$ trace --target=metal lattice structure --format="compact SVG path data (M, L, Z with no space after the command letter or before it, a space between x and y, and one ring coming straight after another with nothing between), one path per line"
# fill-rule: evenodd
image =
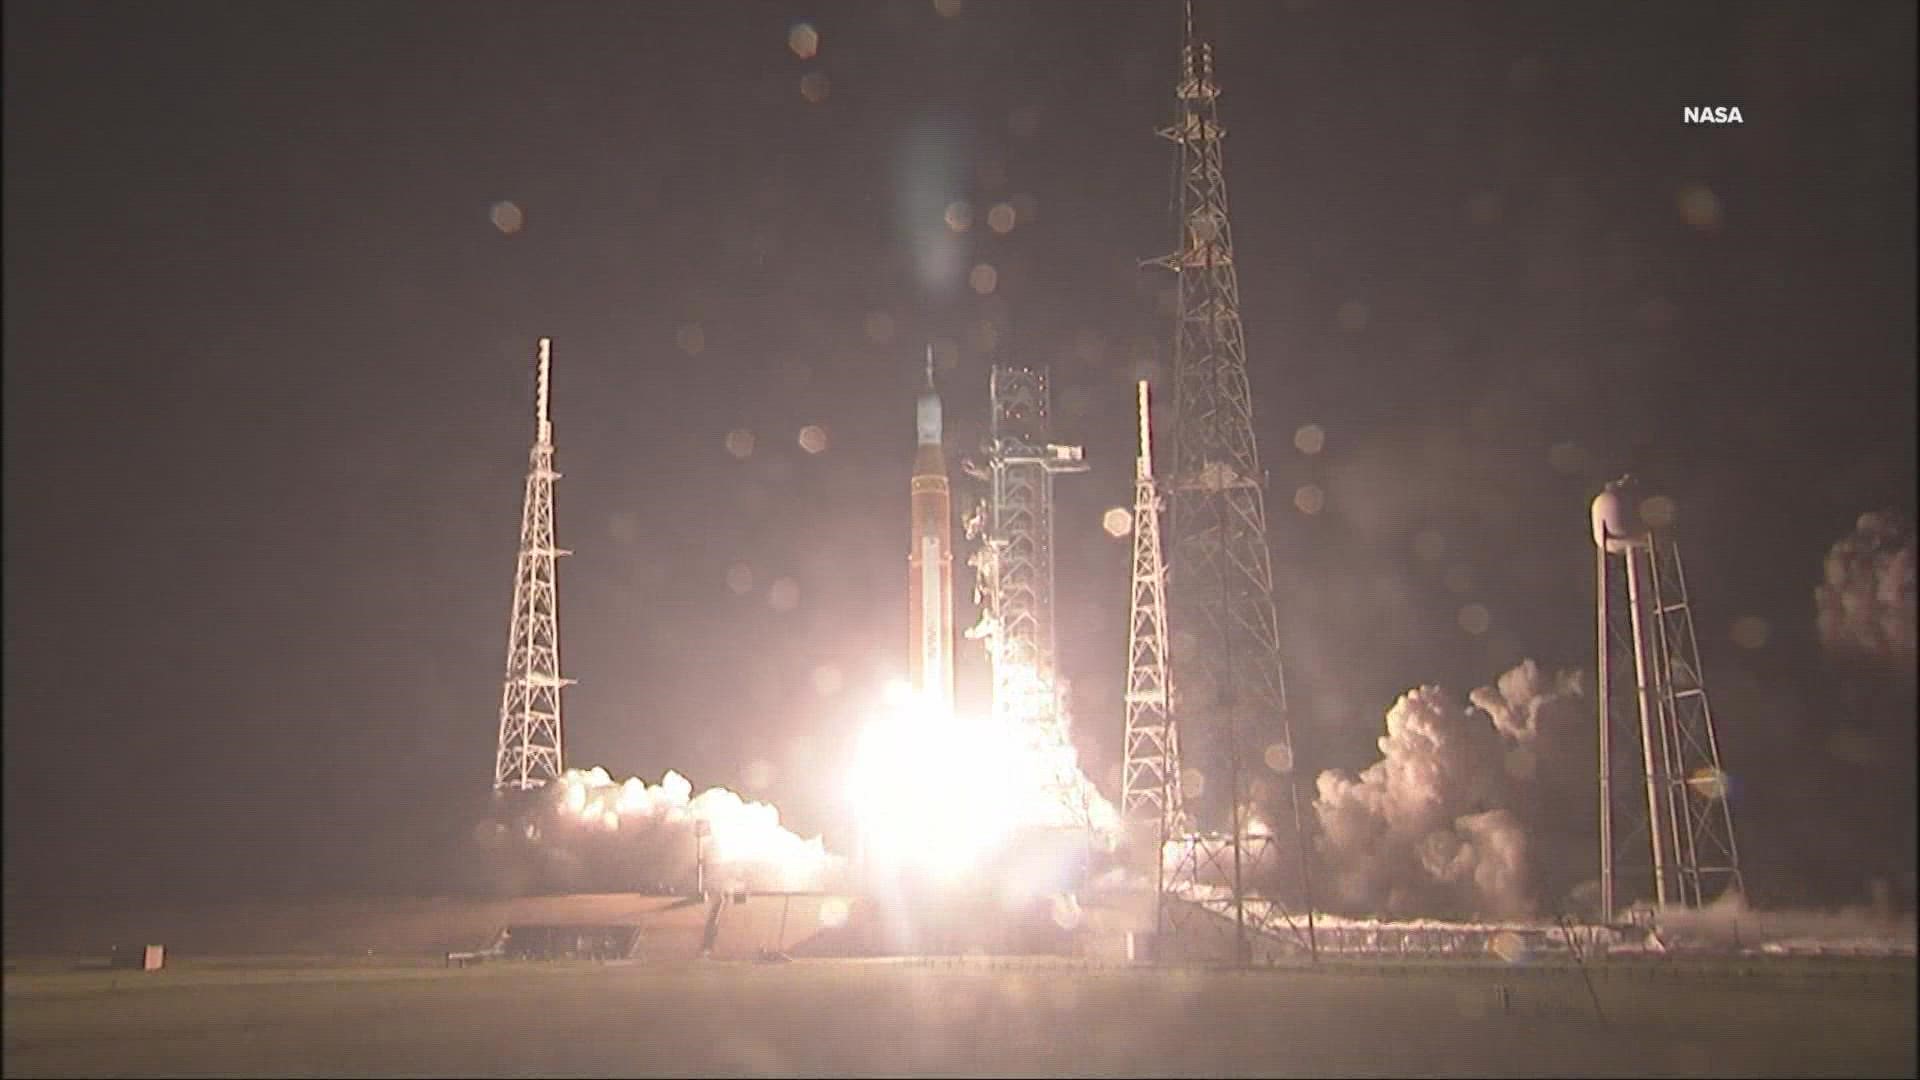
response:
M1594 508L1597 561L1601 847L1601 920L1613 921L1622 884L1649 890L1640 897L1660 907L1700 908L1727 892L1745 892L1729 803L1728 778L1722 768L1678 544L1669 534L1640 522L1629 477L1609 484Z
M1132 569L1121 802L1121 815L1135 839L1153 844L1156 896L1163 898L1167 891L1166 845L1187 832L1182 805L1178 735L1170 709L1165 565L1161 537L1161 501L1153 471L1148 383L1138 383L1139 439L1132 524ZM1155 914L1158 929L1165 930L1163 901Z
M1057 744L1068 743L1057 670L1054 551L1054 476L1087 471L1082 447L1051 443L1050 386L1046 370L995 365L990 374L991 418L986 452L989 493L981 515L968 528L981 542L972 560L978 574L977 598L983 611L980 630L970 636L985 637L993 673L992 697L995 720L1025 729L1035 738ZM1084 815L1084 795L1070 774L1054 778L1055 795L1072 811Z
M1232 910L1240 959L1245 959L1250 785L1247 751L1281 769L1287 791L1278 815L1290 815L1305 886L1305 853L1298 815L1291 733L1281 664L1264 498L1266 479L1256 445L1223 162L1223 136L1210 45L1199 40L1187 6L1176 122L1158 133L1178 145L1180 248L1151 263L1177 272L1178 312L1175 336L1168 600L1173 647L1174 709L1189 767L1199 766L1206 781L1204 792L1186 792L1186 809L1202 824L1223 819L1229 830L1223 844L1191 845L1202 862L1231 857ZM1276 847L1277 836L1259 836L1263 850ZM1262 872L1271 877L1278 860L1269 859Z
M536 401L537 426L526 484L498 736L494 791L531 790L559 780L564 769L560 690L571 681L560 677L556 568L557 557L570 553L555 546L553 483L561 475L553 470L552 425L549 418L550 339L542 338L539 347Z

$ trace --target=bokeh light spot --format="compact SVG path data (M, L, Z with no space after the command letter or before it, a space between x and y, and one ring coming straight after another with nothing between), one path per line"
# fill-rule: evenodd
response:
M828 446L828 439L826 431L817 425L807 425L800 430L798 438L799 444L803 450L809 454L818 454L824 452Z
M1323 490L1319 486L1312 484L1306 484L1300 486L1296 491L1294 498L1295 505L1301 512L1310 515L1318 514L1323 508L1325 499Z
M1565 474L1578 474L1588 469L1591 463L1591 457L1585 450L1572 441L1562 441L1554 444L1549 450L1548 457L1550 466L1556 471Z
M1689 776L1686 782L1689 789L1698 797L1710 800L1718 800L1726 797L1729 785L1725 772L1708 765L1697 768Z
M936 338L931 344L933 350L936 366L940 371L952 371L957 367L960 357L960 349L958 344L950 338Z
M735 429L728 432L724 439L724 444L728 453L737 459L745 460L754 452L755 438L752 432L744 429Z
M948 204L944 213L944 219L948 228L955 233L961 233L967 231L971 226L973 218L971 205L963 200L957 200Z
M1282 743L1276 743L1267 747L1263 754L1263 760L1267 767L1275 772L1283 774L1290 772L1293 765L1293 755L1290 747Z
M726 582L728 589L737 595L744 595L752 590L754 581L754 575L750 566L744 562L736 562L726 570Z
M1770 638L1770 624L1763 618L1756 616L1745 616L1735 620L1731 629L1731 637L1736 644L1745 649L1756 650L1764 647Z
M1476 602L1461 606L1458 613L1458 620L1460 627L1468 633L1476 636L1485 633L1491 624L1491 615L1486 606Z
M800 81L800 91L803 98L809 103L818 104L828 97L830 90L830 82L828 76L823 71L812 71L803 76Z
M774 776L773 766L764 759L755 759L744 766L742 772L742 785L751 790L763 790L771 784Z
M1672 526L1677 519L1677 505L1672 498L1662 495L1655 495L1644 500L1640 506L1641 519L1649 526L1655 529L1664 529Z
M679 348L689 356L695 356L701 353L704 349L706 342L703 327L697 323L692 323L681 326L676 334L676 342Z
M509 235L519 232L524 227L525 221L524 213L515 202L503 200L493 204L490 210L490 218L493 224L501 233Z
M998 276L995 268L991 264L981 263L974 266L969 275L969 285L977 294L986 295L993 293L997 287Z
M799 587L792 579L783 577L774 581L769 590L768 604L775 611L786 612L794 610L799 604Z
M629 545L633 544L638 536L638 515L630 511L622 511L611 516L609 520L609 532L613 539L621 543Z
M1702 230L1711 230L1719 227L1722 222L1722 208L1717 195L1709 188L1701 183L1684 186L1677 194L1676 200L1682 219L1691 227Z
M1004 235L1012 231L1017 223L1018 213L1010 203L1003 202L997 204L990 209L987 218L989 227L996 233Z
M1519 963L1527 958L1527 947L1523 937L1512 931L1501 931L1493 936L1488 943L1488 950L1509 963Z
M1296 430L1293 440L1296 449L1305 454L1314 455L1322 452L1325 442L1325 433L1319 424L1310 423L1301 426Z
M1206 780L1204 772L1196 767L1186 767L1181 772L1181 787L1183 796L1190 799L1200 797L1204 792L1206 785Z
M1102 518L1102 527L1107 534L1115 538L1124 538L1132 532L1132 513L1124 507L1115 507L1106 511Z
M788 35L788 47L797 57L804 60L813 58L819 50L819 35L811 24L802 21L791 28Z

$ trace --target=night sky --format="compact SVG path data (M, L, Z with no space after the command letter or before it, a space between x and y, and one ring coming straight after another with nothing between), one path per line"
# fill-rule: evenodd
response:
M1174 3L755 4L7 4L5 19L5 832L8 881L31 895L143 890L421 887L421 865L478 820L491 776L538 336L553 337L561 628L569 763L655 779L667 768L778 803L797 830L844 836L838 762L863 711L905 662L904 581L913 386L926 341L939 348L953 457L979 444L990 361L1052 365L1059 439L1084 443L1093 472L1060 481L1062 647L1083 758L1111 797L1119 748L1129 546L1100 531L1101 511L1131 501L1133 378L1167 374L1171 278L1136 263L1170 249L1173 146L1152 132L1171 118L1180 11ZM1465 694L1525 656L1567 670L1592 667L1590 497L1628 467L1673 499L1747 858L1780 901L1852 899L1914 813L1911 683L1883 689L1822 659L1811 601L1825 551L1868 509L1914 515L1914 5L1244 3L1202 6L1217 52L1234 228L1299 758L1308 770L1366 765L1385 710L1407 687L1437 681ZM1877 742L1863 765L1824 738L1843 713ZM1684 105L1739 105L1743 125L1683 125ZM969 204L966 232L942 220L950 202ZM1325 432L1318 454L1295 445L1306 424ZM803 425L825 430L823 453L800 447Z

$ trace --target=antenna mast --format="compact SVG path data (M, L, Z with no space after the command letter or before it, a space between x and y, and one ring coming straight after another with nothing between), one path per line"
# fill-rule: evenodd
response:
M1139 437L1133 518L1133 549L1127 684L1125 692L1125 724L1121 811L1130 839L1139 844L1151 837L1156 868L1156 931L1165 932L1166 846L1187 831L1183 818L1178 737L1170 712L1166 604L1166 579L1161 540L1161 500L1153 473L1148 382L1138 382Z
M563 770L560 688L574 681L560 677L556 569L557 557L571 553L555 547L553 483L561 475L553 470L552 426L549 414L550 338L539 341L536 394L536 437L530 453L530 468L526 482L498 736L494 791L531 790L558 780Z

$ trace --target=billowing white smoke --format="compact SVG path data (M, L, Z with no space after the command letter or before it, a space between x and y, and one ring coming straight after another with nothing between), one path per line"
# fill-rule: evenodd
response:
M1696 911L1677 907L1661 912L1658 923L1661 942L1669 948L1730 947L1770 953L1837 953L1914 955L1916 948L1916 923L1913 911L1896 912L1882 899L1876 906L1842 908L1830 911L1753 911L1737 893L1730 893Z
M1916 653L1916 561L1915 532L1910 524L1889 513L1876 512L1860 515L1854 531L1834 544L1825 559L1823 583L1815 590L1818 629L1824 646L1833 654L1876 661L1911 669Z
M629 835L655 850L674 851L676 863L691 861L702 847L710 885L767 890L815 890L825 888L841 868L842 860L826 852L820 837L804 839L782 826L775 806L746 800L725 788L710 788L694 795L692 784L676 772L668 771L659 784L650 786L636 776L617 784L603 767L567 771L557 786L559 808L564 817L590 828Z
M1377 741L1383 758L1356 775L1337 769L1320 774L1314 807L1321 825L1320 852L1333 888L1332 906L1370 914L1502 919L1527 917L1539 911L1543 885L1555 892L1565 883L1545 870L1543 855L1530 840L1529 825L1545 816L1550 793L1543 765L1573 733L1580 719L1573 705L1581 691L1576 673L1545 677L1530 659L1470 695L1474 708L1463 708L1450 693L1433 685L1406 692L1386 714L1386 734Z

